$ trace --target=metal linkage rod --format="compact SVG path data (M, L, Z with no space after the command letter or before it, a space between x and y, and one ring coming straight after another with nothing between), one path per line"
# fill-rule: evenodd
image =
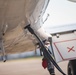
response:
M3 63L4 62L6 62L6 59L5 52L3 44L3 40L1 38L0 43L0 51L2 54Z

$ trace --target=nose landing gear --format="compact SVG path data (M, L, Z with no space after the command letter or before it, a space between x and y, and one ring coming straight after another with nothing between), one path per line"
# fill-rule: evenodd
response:
M66 75L61 69L55 61L52 56L49 52L44 45L44 44L40 38L34 31L30 26L30 24L27 26L23 28L26 29L27 28L31 34L33 34L38 40L42 49L44 56L49 62L49 63L53 62L51 63L64 75Z

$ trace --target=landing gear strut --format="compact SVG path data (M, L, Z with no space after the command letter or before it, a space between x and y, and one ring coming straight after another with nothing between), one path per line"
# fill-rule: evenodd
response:
M49 60L49 63L53 62L51 63L64 75L66 75L57 64L53 58L51 54L50 56L50 54L44 45L44 44L40 38L34 31L30 26L30 24L27 26L23 28L26 29L27 28L31 34L33 34L38 40L40 44L43 49L41 50L43 50L43 54L44 54L46 59Z
M45 70L47 67L48 72L49 70L50 75L55 75L54 64L53 66L52 62L49 61L43 53L44 58L43 56L42 63L42 65ZM53 55L50 49L49 50L47 46L47 51L48 49L49 53ZM40 45L39 44L41 53L43 51L43 49L42 51L43 47L42 49ZM46 44L48 43L45 43L46 41L44 43ZM43 54L41 54L41 55L42 55Z

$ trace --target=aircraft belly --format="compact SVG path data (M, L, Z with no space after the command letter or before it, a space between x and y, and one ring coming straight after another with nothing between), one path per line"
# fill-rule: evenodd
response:
M14 29L10 32L6 33L4 36L4 45L6 54L8 54L19 53L28 51L35 50L35 45L34 47L33 40L35 38L29 38L32 37L29 33L29 36L27 35L28 33L26 35L26 31L24 34L24 32L21 27L22 26L18 26L18 27Z
M4 27L7 23L8 27L8 31L16 27L21 21L22 20L23 20L25 12L24 14L24 8L25 0L0 0L0 22L1 20L0 25L1 23Z
M29 40L28 36L24 36L26 35L21 28L30 23L32 25L34 25L35 30L37 29L38 31L38 26L41 27L37 24L36 26L35 24L35 20L36 22L39 18L42 12L43 12L42 9L44 5L45 0L0 0L0 32L4 33L3 32L7 25L7 29L3 38L4 38L4 42L6 53L15 53L27 51L34 50L34 45L31 40ZM31 22L28 20L31 19ZM31 38L31 35L30 36Z
M27 13L31 14L33 11L36 5L39 0L0 0L0 32L1 32L5 31L3 30L7 24L8 26L7 31L6 32L3 38L4 38L4 42L5 50L7 54L10 53L10 54L13 53L18 53L27 51L34 50L34 43L33 45L32 40L29 39L28 36L24 36L27 34L25 33L24 33L21 27L24 21L26 25L26 21L27 23L26 19L27 20L26 18L25 15L29 9L29 12ZM28 6L27 4L28 2Z
M25 17L26 19L26 14L28 14L30 16L33 12L36 6L39 1L40 0L0 0L0 25L3 25L3 28L7 23L8 27L7 31L11 30L18 26L19 25L24 21L26 22L25 19L26 21Z

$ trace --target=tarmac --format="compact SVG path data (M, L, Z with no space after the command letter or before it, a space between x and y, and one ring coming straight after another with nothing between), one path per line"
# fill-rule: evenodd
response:
M19 59L15 60L8 60L4 63L5 62L0 62L0 75L50 75L48 71L46 70L48 69L44 69L42 66L42 59L40 58L30 58L26 59L21 59L17 60ZM68 61L64 61L66 62L61 62L57 64L62 68L62 69L66 74L67 72L67 67ZM63 75L56 69L55 69L56 75Z

